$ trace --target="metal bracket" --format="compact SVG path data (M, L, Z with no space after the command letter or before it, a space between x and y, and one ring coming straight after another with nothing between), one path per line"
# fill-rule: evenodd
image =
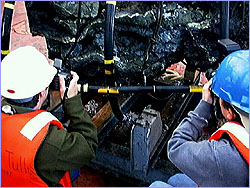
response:
M152 109L144 109L142 113L136 122L136 124L132 127L131 136L131 169L134 173L139 175L140 174L146 177L148 172L149 167L149 163L152 152L154 148L162 133L162 120L161 122L160 112L156 111Z

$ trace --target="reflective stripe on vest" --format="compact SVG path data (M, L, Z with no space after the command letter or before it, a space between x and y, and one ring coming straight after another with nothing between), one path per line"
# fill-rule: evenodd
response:
M49 186L37 175L34 165L35 158L37 151L45 137L48 131L50 124L56 125L59 129L63 128L62 124L51 114L45 111L37 110L32 112L28 113L9 115L1 113L1 186L8 187L45 187ZM63 178L58 182L63 186L67 187L71 187L71 184L69 172L66 172Z
M209 139L210 141L213 140L219 140L223 134L223 133L227 133L236 147L248 164L249 164L249 134L245 129L244 127L234 122L227 122L212 135Z
M35 136L39 133L42 128L46 126L47 123L53 121L53 120L57 120L58 121L56 117L52 115L52 114L45 111L46 112L42 112L33 118L24 126L20 132L23 135L27 138L32 141Z

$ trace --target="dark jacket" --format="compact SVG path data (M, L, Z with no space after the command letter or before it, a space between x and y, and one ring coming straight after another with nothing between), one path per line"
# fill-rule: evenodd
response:
M76 96L72 98L66 99L65 104L65 112L70 120L69 126L66 131L66 129L60 130L55 126L51 125L47 134L36 155L35 164L35 168L38 175L50 186L55 186L62 177L66 171L75 170L80 168L94 158L96 153L97 145L97 132L96 128L93 124L87 112L85 111L81 102L80 96ZM17 114L22 113L26 113L31 111L34 109L25 108L12 105L8 104L4 99L2 102L2 106L7 104L11 106L15 110Z

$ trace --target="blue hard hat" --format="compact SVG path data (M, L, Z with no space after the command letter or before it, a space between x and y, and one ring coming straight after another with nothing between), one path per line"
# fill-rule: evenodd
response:
M235 106L240 109L249 114L249 50L240 50L232 53L227 56L222 62L212 80L212 85L211 87L213 92L220 98Z

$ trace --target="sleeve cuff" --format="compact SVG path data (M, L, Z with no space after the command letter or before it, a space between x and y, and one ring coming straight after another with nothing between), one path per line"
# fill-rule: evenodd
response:
M65 102L65 110L67 114L70 114L78 112L83 110L84 108L82 104L81 98L80 95L76 95L78 96L75 96L71 98L66 99Z

